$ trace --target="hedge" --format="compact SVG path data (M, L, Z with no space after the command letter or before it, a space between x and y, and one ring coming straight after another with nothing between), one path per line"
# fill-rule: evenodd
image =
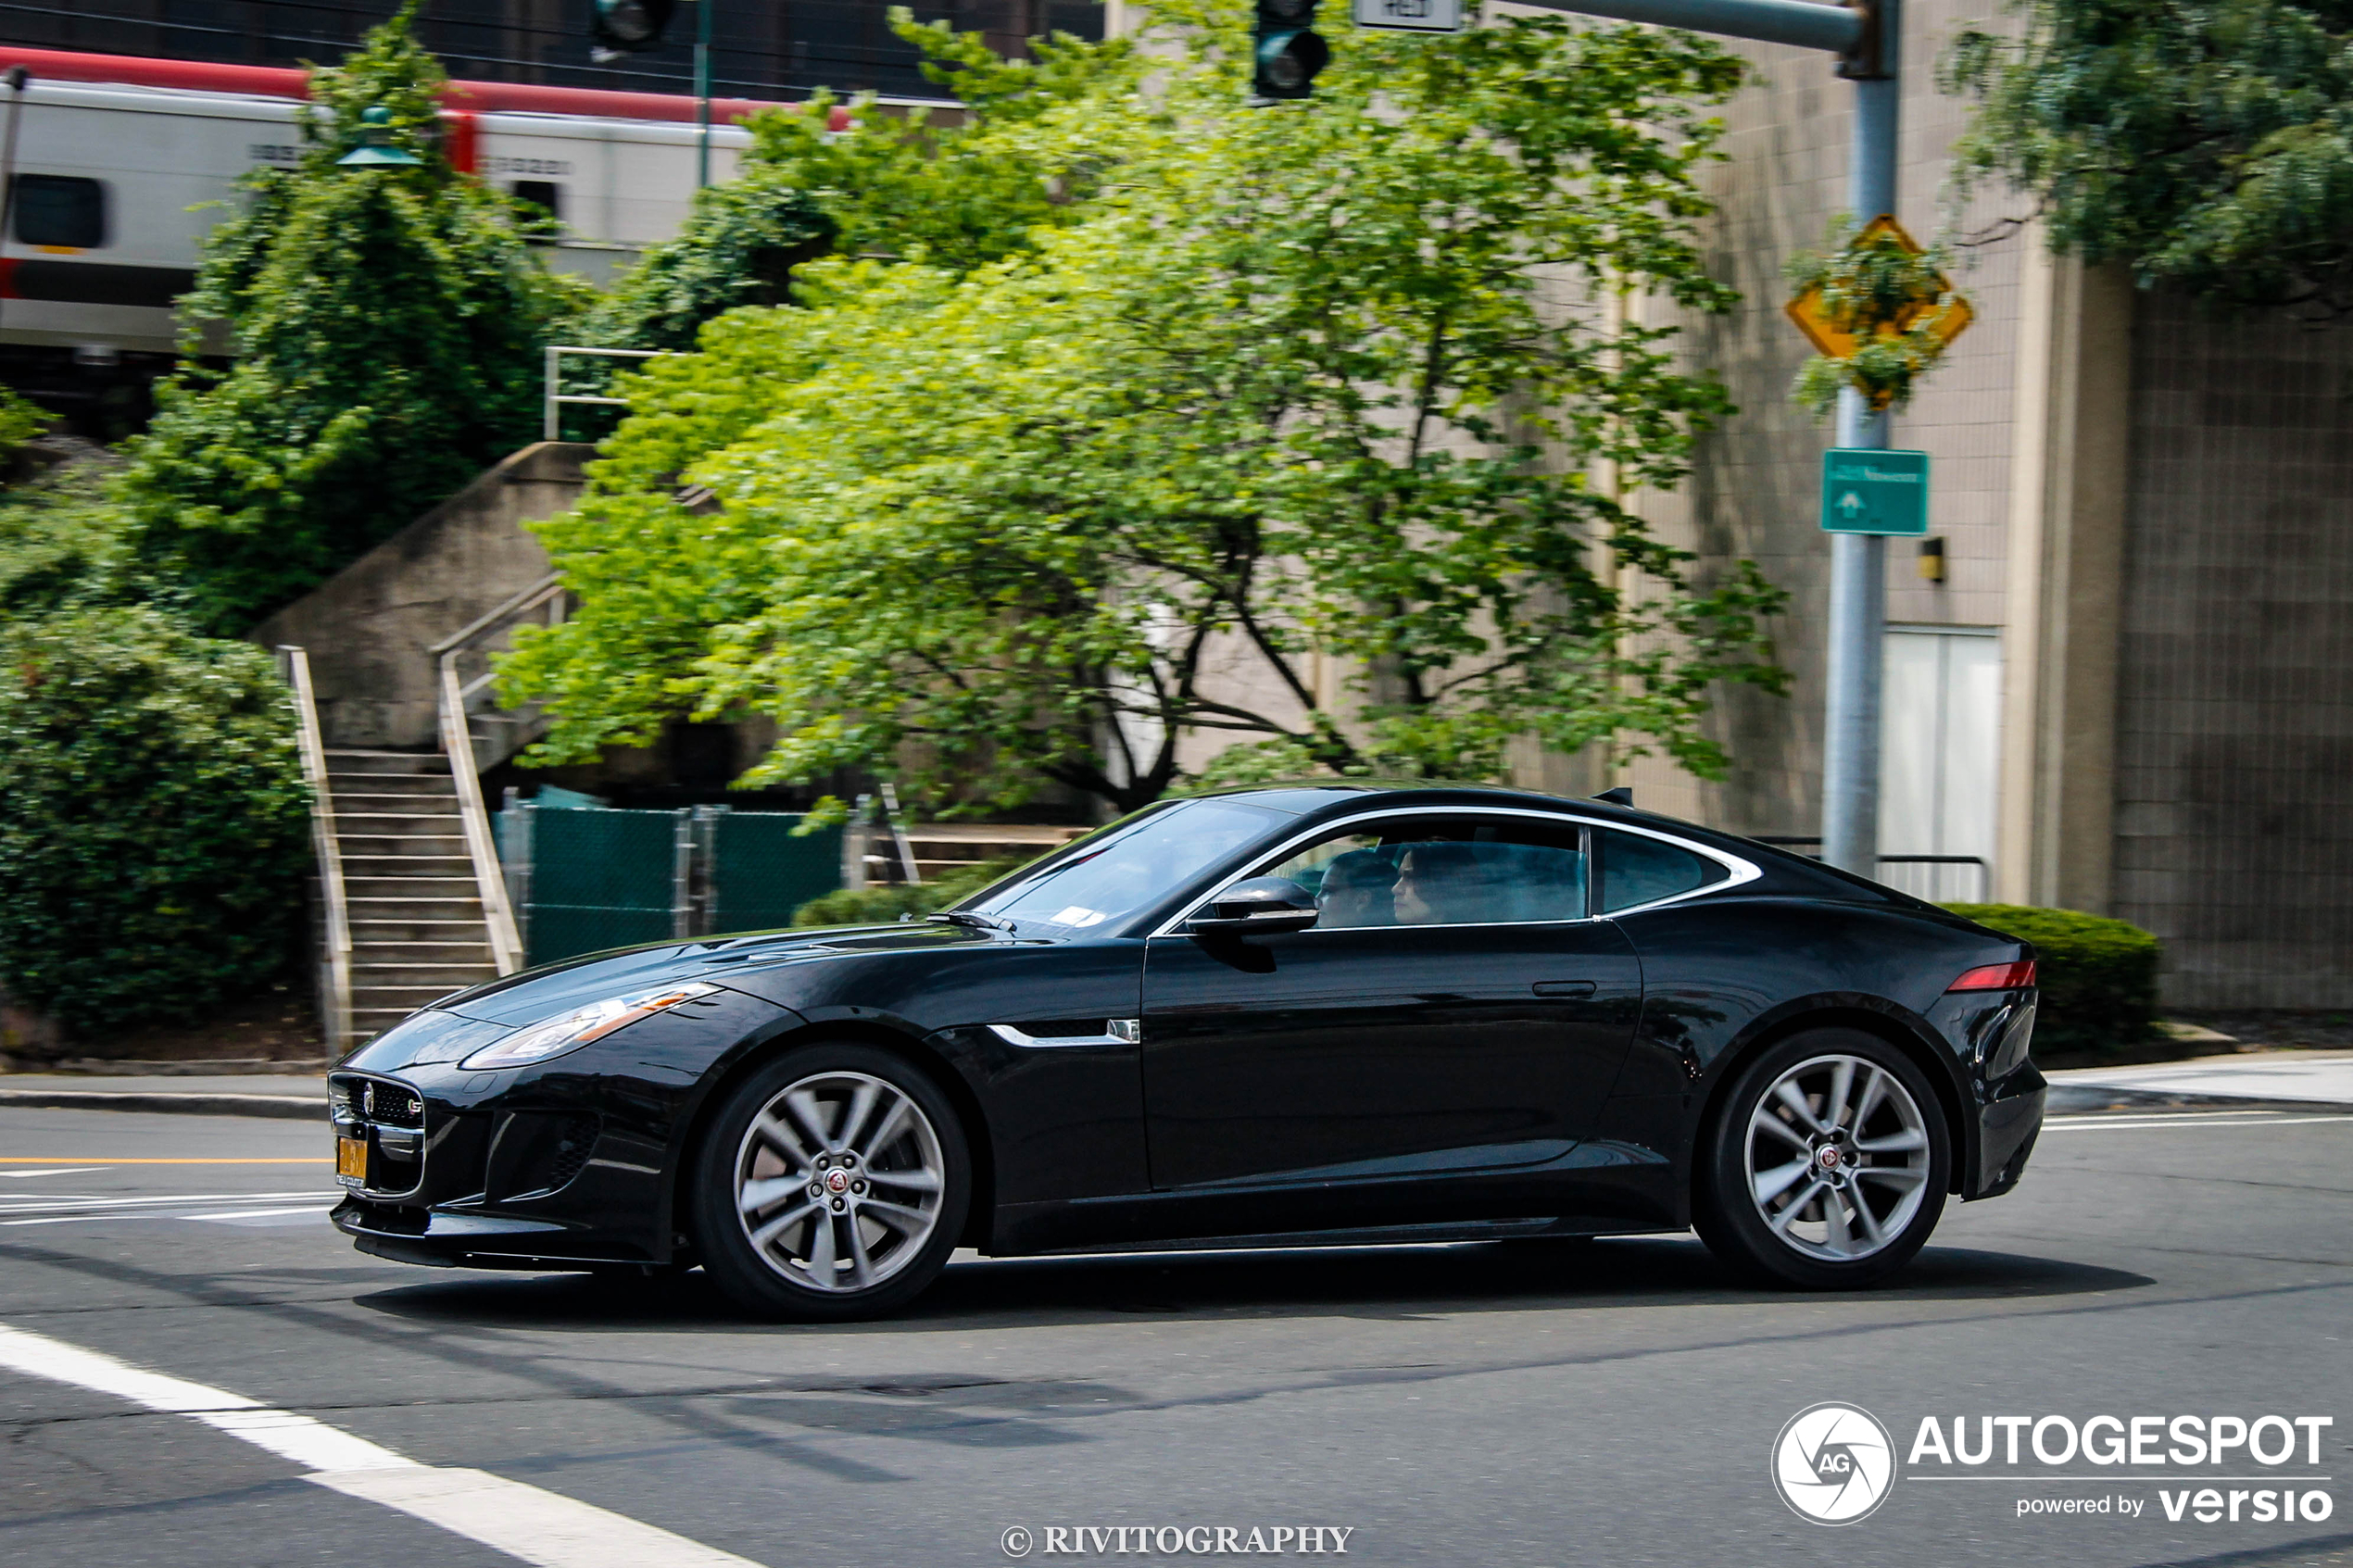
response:
M1963 903L1944 906L1966 918L2033 946L2037 955L2040 998L2033 1047L2038 1054L2122 1049L2152 1038L2157 1013L2160 945L2153 934L2122 921L2070 910L2012 905Z
M822 896L798 908L791 922L796 928L891 922L909 915L921 917L951 905L1027 862L1024 858L1011 857L970 863L926 884L881 885L857 890L847 889Z
M264 651L245 644L196 637L173 619L145 608L74 610L0 624L0 985L78 1035L145 1021L200 1021L208 1005L259 993L293 972L303 935L303 876L308 868L308 806L289 700Z

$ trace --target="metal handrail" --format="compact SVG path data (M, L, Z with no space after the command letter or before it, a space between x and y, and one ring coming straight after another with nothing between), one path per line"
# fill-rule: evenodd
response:
M322 741L306 648L283 644L276 648L282 671L291 688L297 718L298 749L302 770L310 792L314 851L319 861L325 927L324 953L321 972L321 1010L333 1056L339 1057L351 1044L351 986L353 954L348 907Z
M500 624L546 602L562 588L560 577L551 572L475 620L459 632L433 645L427 651L436 658L462 648L485 632L497 629Z
M560 394L560 358L570 355L626 358L647 358L669 356L673 351L652 351L592 347L577 345L549 345L545 348L543 439L552 442L560 440L560 407L567 405L582 405L628 407L627 399L583 395Z
M484 801L456 662L459 650L453 649L440 656L440 732L458 795L462 827L480 895L494 962L499 975L512 974L522 967L522 948Z

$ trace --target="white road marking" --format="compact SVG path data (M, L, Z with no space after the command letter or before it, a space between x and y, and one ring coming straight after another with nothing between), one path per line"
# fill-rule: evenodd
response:
M761 1568L752 1562L571 1498L476 1470L433 1467L306 1415L268 1408L242 1396L144 1369L46 1336L0 1325L0 1368L108 1394L153 1411L188 1415L307 1469L303 1479L349 1496L384 1505L540 1568Z
M271 1209L249 1210L182 1215L174 1217L198 1221L232 1221L291 1215L298 1217L329 1211L336 1205L326 1203L283 1205Z
M69 1174L86 1173L102 1168L94 1166L74 1167L11 1172L0 1172L0 1179L27 1179Z
M304 1201L311 1202L341 1198L339 1194L317 1188L296 1192L264 1193L218 1192L158 1196L61 1198L35 1199L0 1199L0 1215L52 1214L57 1213L78 1215L94 1211L213 1203L224 1201L261 1203Z

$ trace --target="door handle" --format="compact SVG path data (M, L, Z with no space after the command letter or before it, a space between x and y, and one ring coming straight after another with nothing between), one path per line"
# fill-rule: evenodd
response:
M1584 997L1592 996L1597 988L1595 981L1541 981L1533 984L1532 989L1535 996L1552 997Z

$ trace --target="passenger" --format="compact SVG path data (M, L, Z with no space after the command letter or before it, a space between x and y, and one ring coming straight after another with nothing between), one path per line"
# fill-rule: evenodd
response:
M1427 842L1413 845L1406 850L1394 888L1396 922L1403 924L1440 924L1474 923L1493 918L1489 909L1488 881L1476 847L1466 842Z

